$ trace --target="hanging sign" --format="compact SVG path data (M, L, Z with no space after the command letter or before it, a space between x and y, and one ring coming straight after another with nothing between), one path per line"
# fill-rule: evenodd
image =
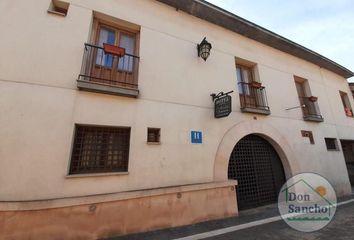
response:
M232 109L232 97L229 95L227 95L233 92L234 91L229 91L231 92L225 93L222 92L216 95L217 94L213 94L211 95L213 98L215 107L214 112L214 117L217 118L221 118L226 117L231 113Z

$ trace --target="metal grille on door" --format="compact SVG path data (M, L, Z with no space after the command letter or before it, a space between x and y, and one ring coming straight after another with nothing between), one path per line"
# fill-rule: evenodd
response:
M238 142L232 151L229 162L228 173L229 179L234 179L238 180L237 192L238 207L240 210L252 208L276 202L279 190L285 181L285 178L282 164L280 159L276 152L270 143L264 139L256 135L247 135Z

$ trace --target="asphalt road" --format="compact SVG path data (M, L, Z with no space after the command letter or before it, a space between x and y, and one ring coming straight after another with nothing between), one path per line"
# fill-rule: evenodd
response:
M294 230L287 225L284 221L279 221L266 224L217 236L205 239L210 240L232 240L236 239L249 240L267 240L265 239L274 240L320 240L354 240L354 202L348 204L337 207L337 211L332 221L324 228L318 231L310 233L305 233Z

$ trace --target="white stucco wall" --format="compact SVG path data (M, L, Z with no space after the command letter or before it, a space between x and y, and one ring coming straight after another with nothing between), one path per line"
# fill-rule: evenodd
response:
M339 139L354 139L354 119L345 116L338 90L350 93L346 79L310 63L261 44L152 0L137 1L125 0L116 1L72 0L67 17L48 14L49 0L6 0L0 2L0 125L0 201L45 199L144 189L187 184L209 182L214 181L214 163L219 145L227 131L242 122L256 122L275 129L287 141L298 171L312 171L322 174L332 182L339 194L347 194L350 190L348 177L342 152L328 152L323 137L333 137ZM137 99L78 91L76 87L76 80L80 71L84 45L88 40L94 10L141 26L140 36L139 95ZM128 175L73 178L66 177L70 159L74 123L131 127L131 137L129 163ZM271 111L271 116L241 113L236 85L235 56L257 63L261 82L266 86L268 101ZM299 105L293 75L308 79L313 95L317 96L324 123L303 122L301 109L288 111L284 109ZM229 117L215 120L210 94L233 90L233 111ZM205 36L213 44L211 55L206 62L197 57L196 45ZM146 127L161 127L161 145L146 145ZM195 145L190 143L190 130L203 131L203 144ZM316 145L312 145L301 135L300 130L313 130ZM353 99L349 98L353 107Z

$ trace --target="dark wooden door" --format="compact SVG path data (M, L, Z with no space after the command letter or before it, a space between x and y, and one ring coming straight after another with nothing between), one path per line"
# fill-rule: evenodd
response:
M268 141L256 135L247 135L238 142L232 151L229 162L228 173L228 178L238 180L237 192L238 207L240 210L252 208L276 202L278 197L278 193L285 181L285 177L283 167L280 159L274 148L272 146Z
M351 185L354 186L354 141L346 140L341 140L342 149L346 164L350 181Z

